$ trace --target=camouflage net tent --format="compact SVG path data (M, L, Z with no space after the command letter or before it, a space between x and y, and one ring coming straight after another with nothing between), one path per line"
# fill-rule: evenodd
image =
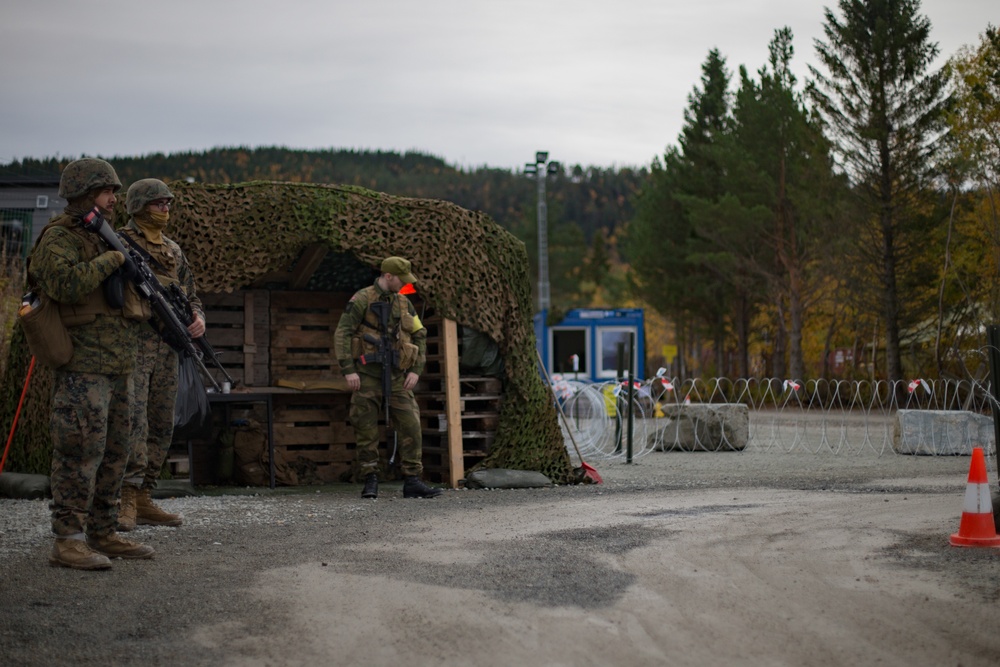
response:
M197 277L199 292L233 292L264 281L268 275L288 270L305 248L321 244L369 269L377 269L385 256L398 255L412 259L421 297L439 315L484 334L496 343L504 363L503 392L497 433L489 454L476 468L507 468L542 472L559 484L574 480L549 390L539 376L536 359L527 255L523 244L483 213L470 211L444 201L398 197L350 186L263 182L228 185L207 185L176 182L170 185L176 197L168 233L182 246ZM51 445L49 440L50 372L36 364L7 465L9 471L47 474ZM30 358L21 332L15 329L6 376L0 389L3 424L10 424L19 401Z

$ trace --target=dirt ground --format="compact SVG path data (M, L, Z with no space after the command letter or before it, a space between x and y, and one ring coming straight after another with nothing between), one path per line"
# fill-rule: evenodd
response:
M356 486L163 500L165 508L185 513L185 525L177 529L141 528L133 535L158 549L154 561L116 561L112 571L89 573L49 567L45 501L0 501L0 520L25 513L37 517L38 529L27 536L3 528L6 539L28 543L24 549L4 549L0 536L0 661L5 665L485 665L997 665L1000 661L1000 633L995 622L1000 594L1000 549L951 548L947 537L959 529L969 458L765 453L657 453L632 464L597 464L605 484L528 490L458 490L433 500L402 500L399 484L384 484L379 500L363 501ZM991 486L996 489L996 459L987 459Z

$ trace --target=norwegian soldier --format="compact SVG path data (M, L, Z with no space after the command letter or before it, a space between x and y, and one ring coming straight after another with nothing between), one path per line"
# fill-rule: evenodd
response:
M173 417L178 384L178 355L151 325L139 328L138 354L133 374L134 392L132 419L131 451L122 489L121 509L118 520L118 530L131 531L138 525L181 526L182 516L165 511L152 501L151 494L168 453L173 433ZM186 258L178 244L164 235L174 197L167 185L158 179L149 178L137 181L129 187L126 197L126 209L130 219L122 231L125 241L139 252L164 288L176 285L186 295L191 305L192 322L187 328L193 339L205 334L205 318L201 302L197 295L195 281ZM143 311L147 320L153 315L148 307Z
M427 333L408 298L398 292L404 285L416 282L409 260L399 257L389 257L381 263L381 273L372 285L355 293L350 300L334 333L334 348L341 370L352 393L349 416L356 435L358 469L364 480L362 498L376 498L378 493L378 421L384 401L388 401L391 424L399 439L404 498L427 498L441 495L442 489L429 487L422 480L422 439L419 410L412 392L425 365ZM391 364L391 396L383 396L383 363Z
M112 166L104 160L87 158L68 163L61 175L59 195L68 201L64 211L44 228L29 261L29 284L57 306L73 347L69 361L54 368L52 404L51 527L56 540L48 558L52 565L85 570L110 569L112 557L147 559L155 556L152 547L121 538L116 531L121 487L129 450L132 379L142 309L138 294L123 286L124 280L118 270L126 260L120 252L108 249L97 236L81 228L80 220L96 206L109 219L121 184Z

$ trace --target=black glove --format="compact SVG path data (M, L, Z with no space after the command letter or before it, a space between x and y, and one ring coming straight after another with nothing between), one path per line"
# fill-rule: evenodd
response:
M139 271L131 257L126 255L124 263L119 270L121 274L126 280L133 281L139 276Z

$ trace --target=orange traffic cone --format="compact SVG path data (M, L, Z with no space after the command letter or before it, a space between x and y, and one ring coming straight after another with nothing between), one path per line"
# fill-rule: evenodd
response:
M996 531L983 451L981 447L975 447L973 451L959 532L950 536L950 545L955 546L986 547L1000 547L1000 538Z

